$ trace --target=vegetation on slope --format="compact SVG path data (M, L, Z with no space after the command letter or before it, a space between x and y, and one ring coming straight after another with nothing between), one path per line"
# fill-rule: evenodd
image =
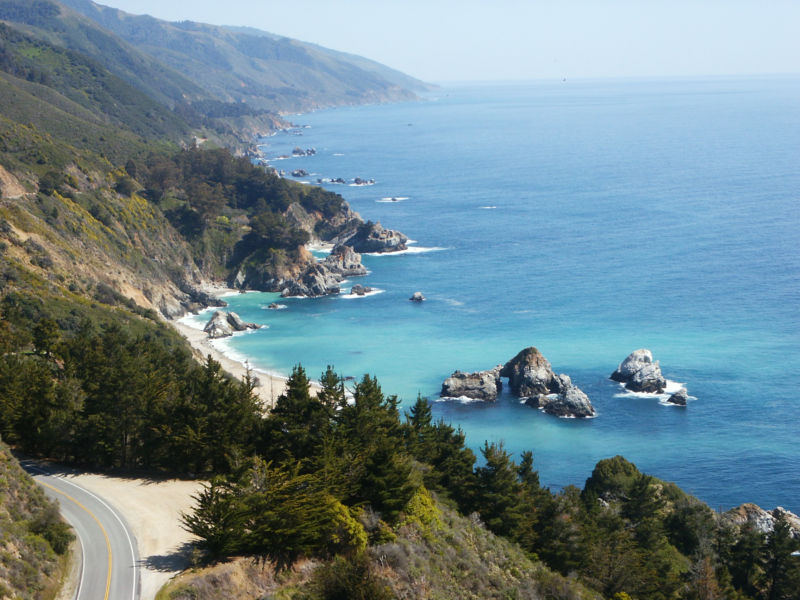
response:
M65 4L94 20L144 52L158 58L179 72L187 75L211 93L215 99L235 103L244 102L256 109L293 112L340 104L406 100L414 98L411 87L422 88L424 84L366 60L331 51L283 37L269 35L263 32L223 27L185 21L177 23L166 22L149 16L136 16L85 0L64 0Z
M58 590L65 561L58 558L65 554L74 536L67 525L60 518L57 505L46 498L41 488L22 469L5 444L0 441L0 598L38 599L53 598Z

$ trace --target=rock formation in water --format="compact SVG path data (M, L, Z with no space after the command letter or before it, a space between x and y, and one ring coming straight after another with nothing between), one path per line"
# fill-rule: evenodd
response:
M361 255L348 245L338 244L333 249L330 254L322 263L329 270L344 277L357 276L363 276L369 274L366 268L361 261Z
M686 388L681 388L681 389L672 394L667 400L666 402L677 405L682 406L687 406L688 394Z
M350 291L351 295L364 296L368 293L373 291L373 288L367 286L363 286L359 284L353 285Z
M210 319L202 330L207 333L209 337L214 339L224 337L231 336L234 331L243 331L249 329L258 329L260 326L254 323L247 323L242 320L237 313L233 312L215 311Z
M380 223L365 222L355 230L338 241L351 246L356 252L363 253L380 253L393 252L407 249L408 238L400 232L383 228Z
M545 412L561 417L589 417L595 415L595 411L587 395L574 385L569 376L562 374L558 375L554 373L549 362L535 347L529 347L520 352L503 366L498 375L509 378L509 386L513 394L524 400L527 405L542 408Z
M490 401L495 401L502 388L502 382L500 378L501 365L491 370L469 373L456 371L443 382L440 396L454 398L465 397L477 400Z
M425 296L420 292L418 291L413 293L409 300L413 302L420 303L426 300Z
M610 376L612 380L623 383L628 390L636 392L657 393L663 393L666 388L666 380L661 373L658 361L654 361L650 349L638 349L631 353Z

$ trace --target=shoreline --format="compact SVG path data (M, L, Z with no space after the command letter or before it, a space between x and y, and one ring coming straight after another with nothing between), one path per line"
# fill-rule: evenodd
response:
M246 376L248 369L257 382L253 391L260 401L263 411L268 412L273 408L279 396L285 392L288 375L267 372L263 369L256 369L246 359L244 362L233 358L213 345L211 338L202 330L192 326L183 320L192 315L188 313L182 317L167 322L188 342L199 362L204 362L209 355L222 366L223 370L236 379L240 381ZM239 290L217 285L205 285L202 290L219 299L232 295L239 294ZM321 388L316 381L310 381L310 387L312 395L316 394ZM223 306L219 309L225 310Z

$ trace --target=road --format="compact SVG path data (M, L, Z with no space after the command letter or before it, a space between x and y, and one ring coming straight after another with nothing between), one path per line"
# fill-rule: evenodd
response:
M75 530L81 545L81 574L74 600L138 600L140 592L139 558L134 537L120 514L101 498L62 476L33 461L20 461L22 465L43 488L47 495L58 502L63 516Z

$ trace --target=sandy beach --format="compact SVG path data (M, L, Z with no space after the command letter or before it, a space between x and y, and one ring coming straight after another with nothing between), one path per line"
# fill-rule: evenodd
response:
M242 379L247 373L248 365L227 356L213 345L205 332L179 319L168 321L188 342L193 349L198 360L203 361L208 355L221 364L223 369L237 379ZM254 391L261 401L265 412L274 407L277 398L285 391L287 376L266 373L262 370L254 371L250 373L257 378L257 385ZM238 290L217 286L205 286L205 291L222 299L225 295L236 294ZM320 388L313 380L311 386L312 394Z

